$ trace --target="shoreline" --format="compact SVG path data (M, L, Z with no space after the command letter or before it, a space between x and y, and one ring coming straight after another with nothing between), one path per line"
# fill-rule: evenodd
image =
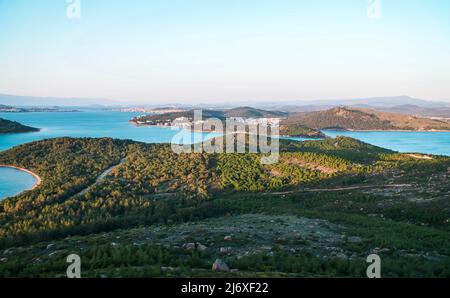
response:
M43 129L41 128L35 128L37 129L32 131L18 132L4 132L0 133L0 135L7 135L24 134L28 134L42 132Z
M394 129L384 130L380 129L366 130L344 129L319 129L319 131L332 131L353 132L450 132L450 130L434 130L436 129L428 130L410 130ZM129 122L133 125L137 127L149 127L170 128L174 128L171 126L158 125L142 124L137 124L136 122L129 120ZM205 132L207 133L211 131L201 131L193 130L193 132ZM178 128L184 129L185 128L177 127Z
M175 128L187 131L189 131L189 129L181 127L176 127L160 125L156 125L138 124L130 120L129 122L133 125L137 127L147 127L168 128ZM316 139L318 140L327 138L327 136L323 137L315 136L305 136L307 135L301 136L281 135L276 135L275 137L297 138L305 138ZM217 133L221 134L219 132L204 130L198 130L192 129L191 132L195 133ZM248 132L235 131L232 133L244 133L248 134Z
M34 173L29 170L15 166L11 165L6 165L0 164L0 168L10 168L18 170L29 174L33 176L36 180L36 182L30 190L34 190L35 189L41 185L42 181L41 177Z
M346 132L407 132L411 133L420 132L425 132L429 133L436 132L450 132L450 130L397 130L399 129L393 130L364 130L344 129L340 129L342 130L334 129L324 129L320 131L332 131L339 132L337 131Z

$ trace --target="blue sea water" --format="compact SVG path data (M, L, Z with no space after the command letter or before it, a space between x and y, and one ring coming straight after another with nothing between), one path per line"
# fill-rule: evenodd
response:
M22 171L12 168L0 167L0 200L5 198L14 196L24 191L32 188L36 182L36 179L32 175Z
M41 132L0 135L0 151L6 150L18 145L33 141L58 137L108 137L122 139L130 139L150 143L170 143L176 134L182 134L185 142L189 143L195 140L204 139L215 135L204 133L196 133L190 134L180 129L175 129L159 127L138 127L127 122L132 118L139 115L139 113L127 113L111 111L93 110L84 110L80 112L16 113L0 113L0 118L11 120L42 129ZM450 132L364 132L332 131L324 131L328 136L333 137L340 135L352 137L371 144L401 152L411 152L446 155L450 156ZM2 168L0 172L0 199L27 189L34 183L33 177L28 177L29 174ZM306 139L296 139L301 142Z
M178 142L185 144L191 143L195 140L199 140L214 136L214 134L202 133L189 133L183 130L160 127L138 127L127 122L132 118L139 115L138 113L126 113L110 111L88 110L80 112L57 112L15 113L0 113L0 118L16 121L29 126L41 128L40 132L14 134L6 134L0 135L0 151L6 150L18 145L34 141L58 137L108 137L122 139L130 139L150 143L170 143L175 135L181 136ZM0 200L19 193L33 186L34 182L34 177L24 172L19 171L7 168L0 168Z
M370 144L385 148L404 153L420 153L442 155L450 156L450 132L412 132L390 131L340 131L328 130L323 132L328 136L332 137L341 136L346 136L354 138Z
M192 135L180 129L174 129L162 127L138 127L131 124L127 121L141 114L135 113L95 110L86 110L81 112L49 112L21 113L0 113L0 117L9 120L17 121L25 125L41 128L40 132L33 133L13 134L0 135L0 151L9 149L15 146L29 142L39 140L58 137L108 137L122 139L130 139L143 142L152 143L169 143L176 134L183 133L184 141L196 138L204 139L211 135L207 133L193 133Z

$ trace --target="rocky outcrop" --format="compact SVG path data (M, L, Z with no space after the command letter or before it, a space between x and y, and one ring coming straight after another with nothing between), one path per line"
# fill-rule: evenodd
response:
M224 261L220 259L216 259L216 260L212 266L212 270L222 272L230 272L230 268L228 266Z
M187 243L182 246L184 248L187 250L191 250L204 251L208 248L207 247L198 242L194 243Z

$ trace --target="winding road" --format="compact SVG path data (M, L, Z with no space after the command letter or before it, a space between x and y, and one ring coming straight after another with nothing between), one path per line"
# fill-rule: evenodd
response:
M118 164L114 165L107 169L97 177L95 182L91 185L81 191L75 195L73 196L85 195L90 187L94 186L98 184L104 180L113 170L122 164L126 161L126 158L122 158Z

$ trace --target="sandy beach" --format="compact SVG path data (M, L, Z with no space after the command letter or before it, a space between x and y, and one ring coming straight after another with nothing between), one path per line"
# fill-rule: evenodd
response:
M25 172L33 176L36 180L36 182L32 188L32 190L37 188L41 183L42 181L41 177L34 173L26 169L10 165L0 165L0 169L2 167L7 168L11 168Z

